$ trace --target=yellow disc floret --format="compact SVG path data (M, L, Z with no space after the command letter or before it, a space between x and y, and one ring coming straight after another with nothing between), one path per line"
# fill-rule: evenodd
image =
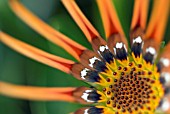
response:
M160 100L163 96L163 92L162 85L159 80L159 76L160 76L159 72L157 72L157 66L154 64L147 63L142 57L136 58L135 58L132 53L132 56L128 56L127 60L122 61L114 59L115 66L112 62L110 65L107 65L111 71L109 72L113 72L111 76L109 73L109 75L106 79L106 84L105 82L106 87L103 87L103 90L102 90L106 97L105 98L105 106L109 107L114 113L118 114L118 113L122 114L127 113L141 114L145 113L146 114L150 114L154 113L155 110L159 104ZM100 74L104 77L102 73Z

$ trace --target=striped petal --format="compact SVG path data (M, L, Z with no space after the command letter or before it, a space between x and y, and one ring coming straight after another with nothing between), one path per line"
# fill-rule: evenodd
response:
M134 2L136 3L134 3L133 18L132 16L131 30L133 30L138 27L142 28L144 31L146 27L147 17L148 12L149 0L136 0Z
M120 22L116 11L113 3L112 0L103 0L102 3L106 5L105 7L106 12L105 10L106 13L107 11L107 18L109 19L104 19L104 16L102 16L103 23L109 23L105 21L107 20L110 20L110 24L109 24L111 33L109 36L109 37L113 34L118 33L122 36L126 36L125 35L124 33ZM100 10L105 9L103 8L102 7L99 2L100 1L97 1L99 6L99 9L102 9ZM105 31L107 30L106 28ZM103 15L102 13L101 15Z
M81 63L88 68L96 69L97 71L102 72L106 71L107 69L107 68L104 61L95 53L93 51L87 50L86 51L85 50L81 56Z
M33 14L28 10L20 3L19 4L19 0L10 0L9 4L10 4L11 9L27 24L36 31L42 35L48 40L63 48L64 49L74 57L78 60L80 60L79 55L81 54L82 50L83 50L87 49L81 45L70 39L66 36L54 29L47 24L45 23Z
M101 79L98 72L92 69L87 68L81 64L74 64L71 69L72 72L71 72L74 77L80 80L81 80L92 83L99 83Z
M85 35L90 43L92 39L97 36L99 37L100 36L98 32L97 31L88 20L84 15L76 3L75 0L62 0L62 2L66 8L67 10L70 14L79 27Z
M138 49L141 50L141 44L134 42L135 41L140 38L142 41L141 43L143 43L143 40L147 38L145 38L145 33L147 18L148 11L149 1L147 0L135 0L134 3L133 15L131 25L130 39L131 45L132 50L134 50L134 48L140 48ZM141 54L141 51L139 51L138 55L138 57L140 52ZM135 50L138 51L137 49ZM136 54L135 56L137 56ZM134 46L135 44L135 47Z
M108 11L106 9L106 5L102 5L104 4L104 0L96 0L97 4L98 5L101 16L103 22L103 26L105 31L105 37L108 38L111 34L111 20L110 20Z
M97 103L98 102L99 103L105 101L103 100L107 100L103 98L105 98L104 94L102 94L102 92L96 90L91 88L84 87L80 87L78 88L74 91L73 95L76 99L76 100L82 104L86 104Z
M101 58L105 59L103 60L109 63L113 61L113 55L107 45L106 41L101 38L96 37L96 39L95 37L92 41L92 46L94 51L100 56L101 56Z
M3 95L15 98L30 100L43 101L60 101L75 102L76 100L72 95L73 91L77 88L70 87L64 88L65 87L58 88L54 87L56 88L39 87L25 86L18 85L12 84L11 84L4 82L0 82L0 94Z
M149 22L146 33L146 39L150 39L151 38L155 40L156 42L160 43L162 40L164 35L165 27L166 29L166 24L168 19L169 11L169 3L170 1L168 0L155 0L154 3L154 4L151 17L149 21Z
M70 69L71 67L74 63L73 61L62 58L48 53L34 47L27 44L16 39L1 31L0 32L0 41L7 45L8 46L22 54L39 62L43 63L52 67L60 70L67 73L70 73Z

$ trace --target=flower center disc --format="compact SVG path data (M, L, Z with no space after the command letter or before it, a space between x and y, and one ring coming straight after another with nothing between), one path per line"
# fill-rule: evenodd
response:
M145 113L147 114L154 113L155 110L159 104L160 100L163 95L163 91L162 86L159 81L159 74L157 71L157 67L154 65L146 63L137 64L133 61L129 61L126 66L118 63L116 63L116 68L114 65L113 68L115 68L111 70L113 71L112 77L114 78L107 78L108 85L107 87L103 89L103 91L107 97L107 99L106 106L111 108L116 114L123 113L130 113L141 114Z

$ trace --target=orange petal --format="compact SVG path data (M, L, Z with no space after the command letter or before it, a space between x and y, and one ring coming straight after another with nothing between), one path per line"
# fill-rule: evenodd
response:
M98 36L100 36L98 32L97 31L93 26L84 15L74 0L62 0L62 4L63 3L67 10L70 14L74 20L83 32L89 41L90 43L92 39L92 38Z
M152 14L150 19L148 27L146 33L146 37L147 39L150 38L156 39L154 40L160 43L163 38L165 30L166 25L168 18L169 12L168 14L169 10L169 0L155 0L154 3Z
M141 15L140 24L143 29L147 28L146 27L147 19L149 4L149 0L141 0L142 2L141 8L140 11Z
M36 48L29 45L16 39L15 39L12 37L0 31L0 41L7 45L13 49L24 55L37 61L45 64L58 69L67 73L70 73L70 69L73 63L74 65L74 62L73 61L62 58L48 53Z
M140 7L141 0L135 0L134 3L135 1L134 6L133 13L131 25L131 29L134 29L136 26L138 22L139 15Z
M74 41L70 39L66 36L57 31L44 22L34 15L28 10L20 3L19 4L18 0L10 0L10 6L15 13L27 24L36 31L45 37L50 41L56 44L64 49L78 60L79 60L79 55L80 55L82 50L85 50L85 47L82 46Z
M131 30L135 29L137 26L141 27L144 31L146 27L147 17L148 12L149 0L135 0L133 14L131 26Z
M106 38L108 38L111 34L111 21L109 17L108 11L106 9L106 5L104 5L104 1L102 0L98 0L96 1L99 8L100 14L102 19L105 32Z
M11 97L16 98L24 99L28 100L32 100L49 101L61 101L74 102L76 101L74 97L72 95L73 91L77 88L70 87L64 88L65 87L61 88L57 88L51 87L52 88L40 87L24 86L22 86L16 85L3 82L0 82L0 94Z
M106 8L107 12L108 11L111 22L113 25L110 26L113 28L110 28L112 32L110 35L114 33L118 33L122 35L122 36L126 36L125 35L124 33L120 22L116 11L113 3L112 0L103 0L103 4L106 5L107 10Z

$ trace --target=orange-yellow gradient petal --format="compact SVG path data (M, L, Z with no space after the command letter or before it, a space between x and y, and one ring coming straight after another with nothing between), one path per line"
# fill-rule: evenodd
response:
M65 87L61 88L52 88L40 87L24 86L19 85L11 84L4 82L0 82L0 94L3 95L15 98L17 98L29 100L33 100L48 101L60 101L75 102L75 98L72 96L72 92L77 88L70 87L64 88Z
M112 0L103 0L103 2L106 6L107 9L106 10L108 11L110 20L111 20L111 25L112 23L111 27L112 25L111 31L112 29L111 33L112 32L110 35L116 33L118 33L122 35L122 36L126 36L125 35L120 22L116 11L113 3ZM113 30L114 28L116 30L113 31Z
M105 32L105 37L108 38L111 34L111 20L110 20L108 11L105 9L107 8L104 4L103 6L104 2L103 0L98 0L96 1L99 8L100 14L102 19Z
M100 36L98 32L97 31L88 20L81 11L74 0L62 0L62 2L66 8L67 10L70 14L74 20L83 32L89 41L90 43L92 39L93 38L97 36Z
M164 34L164 32L166 28L166 24L168 19L169 11L169 4L170 6L169 2L170 2L169 0L154 0L154 4L150 20L148 26L146 33L146 37L147 39L149 38L153 38L156 42L160 43L162 41Z
M84 49L86 48L81 45L68 38L68 37L57 31L51 27L47 24L45 23L36 16L34 15L28 10L20 3L19 4L19 0L10 0L10 2L9 3L12 10L27 24L36 31L42 35L47 39L52 42L56 44L64 49L74 57L78 60L79 60L79 55L80 55L82 50L86 50Z
M52 67L60 70L67 73L70 73L70 69L72 65L73 63L74 65L74 62L70 60L65 59L51 54L45 52L41 50L31 46L16 39L8 35L7 34L0 31L0 41L7 45L8 46L22 54L39 62L43 63Z
M144 31L146 27L147 17L148 12L149 0L137 0L133 1L136 3L134 3L133 18L132 16L131 30L136 29L134 28L138 26L141 27Z

